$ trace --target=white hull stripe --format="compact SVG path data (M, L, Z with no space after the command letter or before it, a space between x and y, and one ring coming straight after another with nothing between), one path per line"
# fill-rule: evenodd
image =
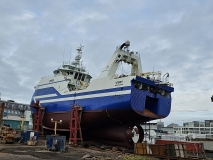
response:
M34 99L45 98L50 97L57 96L57 94L47 94L49 95L36 96L34 96Z
M58 95L56 94L47 94L49 95L36 96L33 97L34 103L36 103L36 99L43 98L51 97L56 96Z
M76 100L81 99L94 98L98 97L113 96L117 96L126 94L130 94L131 92L131 90L126 90L122 91L112 92L103 93L95 94L87 95L72 97L61 98L55 99L41 100L40 103L56 102L61 101Z

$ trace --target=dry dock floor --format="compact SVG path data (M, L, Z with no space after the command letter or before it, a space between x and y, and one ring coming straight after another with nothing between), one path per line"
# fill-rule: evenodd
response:
M50 151L45 148L45 141L43 140L39 141L38 145L34 146L30 146L21 144L14 143L16 144L8 144L0 143L0 160L11 160L15 159L17 160L46 159L50 159L71 160L79 160L83 159L92 160L114 160L118 159L122 160L125 155L121 153L116 152L112 152L95 150L89 148L79 147L72 147L68 145L67 144L68 150L67 152L58 152ZM87 157L88 158L83 158L83 157Z
M137 155L122 153L123 152L118 152L111 150L102 150L80 147L73 147L69 145L65 145L68 147L68 151L64 152L56 152L47 150L45 146L45 142L44 140L40 140L37 146L31 146L20 144L14 143L16 144L10 144L0 143L0 160L32 160L36 159L57 160L108 160L157 160L157 158L151 157L145 157ZM207 159L209 160L213 160L213 153L206 153Z

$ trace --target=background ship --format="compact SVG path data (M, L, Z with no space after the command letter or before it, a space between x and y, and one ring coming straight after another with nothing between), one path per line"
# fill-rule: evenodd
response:
M45 107L45 114L43 120L44 129L50 130L54 130L54 124L50 122L52 118L58 121L62 119L63 123L58 125L57 131L65 131L69 132L70 115L71 107L74 103L80 105L83 109L81 121L81 125L84 137L92 139L93 138L105 141L110 141L119 144L132 144L133 142L141 142L143 139L143 130L140 125L141 123L157 119L164 118L169 115L171 107L171 94L174 90L171 83L168 82L169 73L166 73L161 79L161 72L142 72L141 60L139 54L129 50L130 42L127 41L118 47L100 74L98 78L91 81L92 78L83 66L81 62L82 50L82 45L76 49L78 53L74 61L70 64L64 64L53 72L54 76L43 77L35 88L35 91L32 97L31 105L37 100L39 100L41 105ZM131 73L128 75L124 74L116 75L116 71L120 62L131 64Z

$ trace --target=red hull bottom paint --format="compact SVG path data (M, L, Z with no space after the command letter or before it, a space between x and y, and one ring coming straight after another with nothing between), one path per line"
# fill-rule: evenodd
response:
M139 115L139 114L132 110L97 110L95 111L87 111L82 113L81 126L83 134L83 139L100 141L101 142L108 142L112 144L115 144L125 146L130 146L133 144L132 139L132 132L134 125L138 125L139 131L139 137L138 142L142 142L143 138L144 135L143 130L138 124L142 124L141 123L155 119L156 117L152 118L144 116ZM45 113L44 117L43 118L43 124L44 128L51 131L54 130L54 124L55 123L51 122L52 117L54 121L58 121L62 120L62 123L57 125L57 131L60 131L60 133L68 134L70 130L69 128L70 118L70 112L62 112L58 113ZM161 118L163 117L158 117Z
M89 130L90 128L94 129L95 128L103 128L107 126L115 125L128 124L141 124L141 123L155 119L156 118L152 118L139 115L135 111L131 110L98 110L96 111L87 111L82 113L81 126L82 130L86 130L85 129ZM57 113L45 113L43 120L43 124L44 128L51 130L54 130L54 123L50 121L52 117L54 121L58 121L62 120L62 123L57 125L57 130L62 131L69 131L69 128L70 112L61 112ZM160 117L158 118L162 118L164 117Z

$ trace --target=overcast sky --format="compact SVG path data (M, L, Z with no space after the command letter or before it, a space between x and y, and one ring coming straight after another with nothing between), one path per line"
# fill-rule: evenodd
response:
M130 1L116 0L94 0L82 1L76 0L51 1L53 0L24 1L0 0L0 88L1 98L5 100L11 99L18 102L29 103L35 87L42 76L51 75L53 70L59 67L63 61L69 61L71 50L71 60L76 54L76 48L80 43L84 44L82 61L89 70L93 78L97 78L102 69L113 54L117 45L121 45L125 40L129 40L131 44L130 50L139 52L141 56L143 71L162 71L162 73L170 72L170 82L174 84L175 91L172 95L172 110L188 109L195 110L205 109L206 110L211 110L213 106L209 99L213 93L213 5L213 1L207 0L154 0L150 1L134 0Z

